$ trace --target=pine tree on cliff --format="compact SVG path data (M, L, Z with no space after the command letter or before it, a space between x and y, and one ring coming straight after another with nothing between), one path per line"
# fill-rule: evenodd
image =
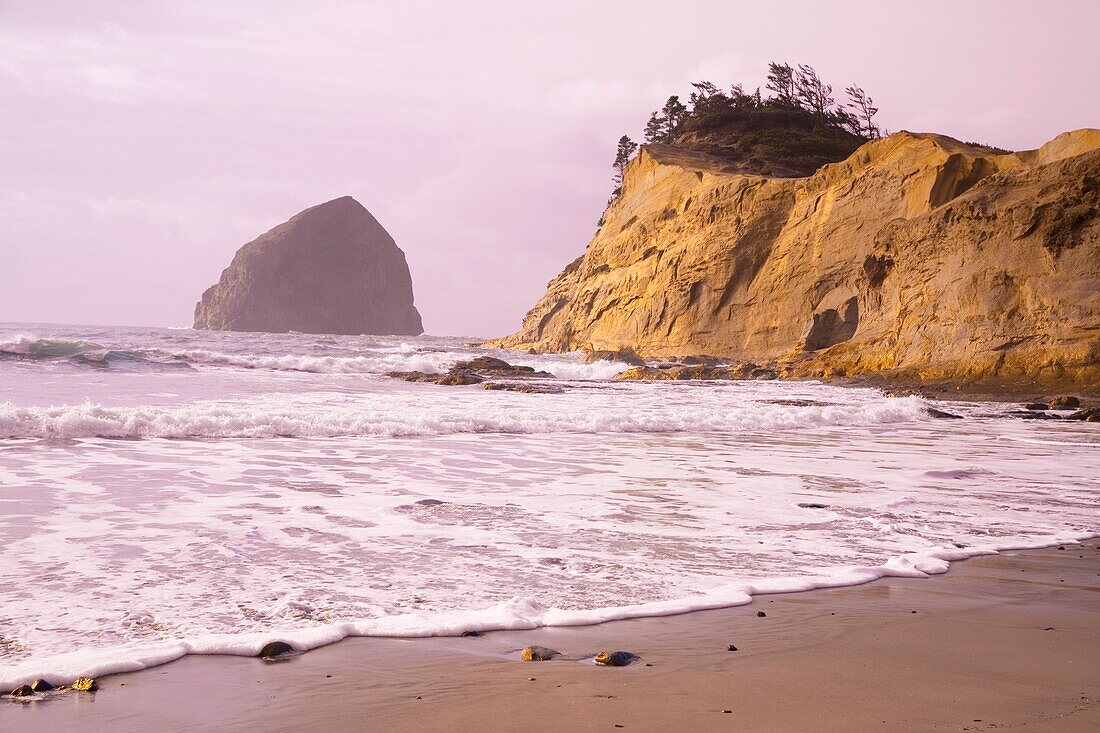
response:
M650 144L660 142L663 137L663 129L664 121L656 111L651 114L644 130L644 144Z
M857 125L856 134L873 139L881 138L881 132L873 118L879 110L873 103L873 99L868 96L862 88L852 85L845 89L850 101L846 106L856 111L854 115Z
M776 106L798 106L795 94L795 85L794 70L789 64L770 62L767 78L766 88L772 91L776 95L768 100Z
M832 93L832 86L824 83L819 77L815 69L809 65L799 64L798 71L795 77L795 95L797 104L813 114L816 122L820 125L826 123L829 118L829 113L835 103Z
M662 142L670 143L674 140L682 122L687 113L687 108L680 101L678 96L672 95L666 102L661 111L664 125Z
M638 146L629 136L625 135L620 138L618 144L617 151L613 165L615 172L613 180L615 188L609 201L609 204L621 194L623 179L625 168L634 152L637 150Z

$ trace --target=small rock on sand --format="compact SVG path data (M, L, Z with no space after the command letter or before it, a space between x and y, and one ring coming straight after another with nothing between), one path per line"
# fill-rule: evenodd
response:
M595 664L601 666L611 666L615 667L622 666L627 666L638 659L637 655L629 652L621 651L615 651L611 652L603 652L597 653L594 657Z
M29 696L34 694L34 690L28 685L25 684L11 691L10 695L13 697L22 697Z
M265 645L260 651L257 656L266 659L272 659L295 651L292 646L285 642L279 641L273 641Z
M525 661L547 661L552 659L556 656L561 655L558 651L541 646L534 645L525 647L520 654L521 658Z
M94 679L89 677L80 677L73 681L71 687L73 690L84 691L90 691L94 692L98 689L98 685Z
M758 611L756 615L761 618L766 617L767 614L763 611Z
M36 679L29 685L34 692L42 692L55 689L55 687L44 679Z

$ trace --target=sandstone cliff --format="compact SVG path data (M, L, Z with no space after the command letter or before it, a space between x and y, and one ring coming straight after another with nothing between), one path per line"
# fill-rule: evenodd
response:
M413 303L412 283L405 257L388 233L361 204L347 196L307 209L240 248L216 285L206 290L195 310L194 328L215 330L357 334L419 335L423 330L420 316Z
M586 252L549 284L547 292L525 318L521 331L494 344L548 351L633 349L645 357L708 355L771 363L789 376L826 376L874 373L914 380L1027 380L1038 383L1095 385L1100 383L1100 130L1082 130L1061 135L1037 151L1001 154L938 135L903 132L865 144L843 161L826 165L806 178L776 178L741 174L720 157L677 146L648 145L626 169L622 196L611 206Z

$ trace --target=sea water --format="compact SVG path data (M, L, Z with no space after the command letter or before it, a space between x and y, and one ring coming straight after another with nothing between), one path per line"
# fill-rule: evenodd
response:
M1009 548L1035 547L1092 536L1099 530L1100 425L1071 421L1024 421L1008 414L1016 405L953 402L936 405L965 419L935 419L928 400L810 382L617 382L613 378L629 365L615 362L582 363L579 354L541 355L481 349L474 339L285 335L0 324L0 690L43 676L53 682L160 664L190 653L255 654L267 641L284 640L303 650L353 635L439 636L477 630L580 624L750 603L752 594L864 583L886 575L921 576L945 571L950 561ZM533 394L405 382L383 376L390 370L444 371L459 360L487 354L552 373L561 394Z

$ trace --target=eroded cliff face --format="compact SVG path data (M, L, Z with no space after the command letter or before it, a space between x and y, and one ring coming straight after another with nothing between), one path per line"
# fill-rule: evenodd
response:
M1100 384L1100 130L1065 133L1035 152L999 154L938 135L901 133L863 145L845 161L827 165L805 178L767 178L734 172L721 159L671 146L648 145L627 168L622 196L612 205L585 253L552 281L517 333L494 344L548 351L633 349L645 357L668 357L700 354L773 363L790 376L852 375L871 372L918 380L1024 378L1044 383Z
M410 273L403 252L377 220L355 199L346 196L309 208L240 248L216 284L206 290L195 310L195 329L277 332L418 335L423 331L420 315L414 305Z

